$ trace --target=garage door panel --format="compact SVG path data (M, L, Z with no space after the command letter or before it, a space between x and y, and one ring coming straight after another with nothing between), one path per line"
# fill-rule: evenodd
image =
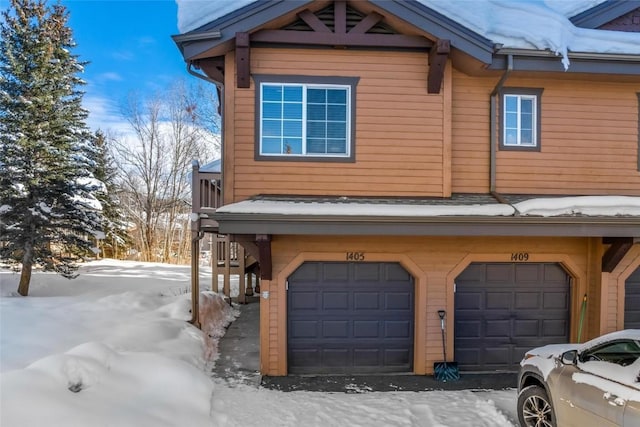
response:
M349 300L348 302L349 294L346 292L342 292L331 291L322 293L322 310L344 310L348 309L349 305Z
M347 282L349 279L349 271L348 267L343 263L322 263L322 278L324 282L336 282L334 281ZM296 281L297 279L297 271L296 273Z
M378 292L353 292L354 300L354 310L379 310L381 306L380 303L380 296Z
M482 308L482 294L479 292L468 292L470 293L460 294L456 295L456 310L462 312L465 310L478 310Z
M349 336L349 322L345 320L326 320L322 322L322 338L345 338Z
M289 373L344 373L399 372L411 371L413 362L414 313L414 287L412 278L398 263L323 263L309 262L303 264L304 280L298 281L298 270L289 277L287 322L288 328ZM310 281L308 275L315 271L318 275L315 281ZM317 308L310 302L314 298L322 303ZM330 271L336 264L340 267L338 273ZM309 356L314 352L309 349L314 349L320 356ZM404 282L395 280L401 277L408 278ZM308 264L314 264L316 268L306 268ZM393 277L395 281L387 281L387 277ZM299 293L305 296L298 298ZM304 356L299 355L300 350Z
M386 310L398 310L411 311L413 307L413 298L412 293L407 291L401 292L386 291L388 292L384 292L385 302L384 306Z
M292 311L301 310L316 310L318 306L317 292L313 291L309 292L302 291L297 293L291 298L290 303L290 308Z
M486 292L486 309L498 309L502 310L507 309L512 305L512 292Z
M407 282L412 281L411 275L399 264L391 264L386 268L385 275L385 280L388 282Z
M407 339L413 337L413 322L408 320L404 321L394 321L384 321L384 338L392 339L397 338L403 338Z
M541 296L539 292L528 292L525 291L521 292L517 292L515 295L515 309L536 309L540 306L540 302Z
M456 278L455 309L455 358L458 362L461 370L517 370L522 356L526 350L543 345L568 341L569 334L570 303L569 275L557 264L482 263L472 264ZM481 276L470 276L470 272Z
M486 325L485 336L493 338L496 337L501 337L508 338L511 334L511 320L487 320Z
M569 297L568 293L550 292L546 292L543 296L543 303L542 308L546 310L553 310L555 309L563 311L567 310L569 307Z

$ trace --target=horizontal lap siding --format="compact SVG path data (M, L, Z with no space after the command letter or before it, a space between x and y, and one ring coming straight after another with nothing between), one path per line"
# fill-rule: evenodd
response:
M258 194L286 194L368 196L442 196L443 186L443 95L428 95L426 90L427 56L423 53L372 52L364 51L277 49L255 48L251 52L251 73L257 74L360 77L356 90L356 163L255 161L254 156L255 133L254 126L255 85L253 81L250 89L235 89L235 133L233 142L227 140L228 148L234 149L234 202Z
M483 79L470 77L453 70L452 117L452 191L462 193L487 193L489 189L489 96L496 82L495 79Z
M629 84L582 81L513 79L507 80L507 86L545 88L542 96L541 141L541 152L498 151L497 187L499 191L506 193L582 194L615 194L640 195L640 173L638 169L638 102L636 92L640 92L640 84Z

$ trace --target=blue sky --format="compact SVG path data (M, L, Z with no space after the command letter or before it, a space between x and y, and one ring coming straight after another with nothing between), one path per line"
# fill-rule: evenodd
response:
M178 33L177 20L177 6L174 0L62 0L70 15L68 24L72 28L77 46L73 52L78 55L80 60L91 62L85 67L84 80L88 83L85 87L84 105L90 112L89 127L94 128L121 130L124 120L121 113L121 107L131 92L135 92L140 99L145 99L170 86L175 79L194 80L186 71L182 56L170 36Z

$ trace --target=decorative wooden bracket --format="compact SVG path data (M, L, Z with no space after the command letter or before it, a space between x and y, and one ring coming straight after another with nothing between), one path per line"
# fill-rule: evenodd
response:
M602 272L611 273L631 248L634 243L634 239L630 237L616 238L611 238L603 237L603 244L612 244L603 255L602 260Z
M259 252L260 274L260 278L263 280L272 280L272 267L271 244L271 235L266 235L260 234L256 236L256 243L258 247Z
M250 42L249 33L245 32L238 32L235 37L236 49L236 59L237 81L237 88L250 88Z
M429 53L429 66L427 87L428 93L433 94L440 93L446 65L450 51L450 41L445 39L437 39L436 46L432 47Z

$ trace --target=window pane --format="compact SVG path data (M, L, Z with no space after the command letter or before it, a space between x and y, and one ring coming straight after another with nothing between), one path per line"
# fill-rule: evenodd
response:
M288 101L289 102L293 101L298 102L302 102L302 94L303 90L302 86L285 86L284 89L284 101Z
M523 130L521 133L521 144L524 145L535 145L533 139L533 132L530 130Z
M307 142L307 153L314 154L324 154L327 152L326 149L326 141L323 139L308 139Z
M262 145L262 154L282 154L281 147L281 138L263 138Z
M524 112L521 116L521 127L522 129L531 130L532 128L532 124L533 116L530 114L524 114Z
M263 91L263 101L282 101L282 97L283 89L281 85L263 85L262 89Z
M533 109L533 99L522 99L521 102L521 109L522 113L532 113Z
M302 104L300 103L286 103L283 105L284 113L284 118L291 119L297 119L301 120L302 118Z
M505 145L517 145L517 130L515 129L506 129L505 134L505 142L504 140Z
M326 90L324 89L308 89L307 92L307 102L310 103L319 103L323 104L326 103Z
M331 90L327 90L327 99L328 103L346 104L346 101L347 91L343 89L329 89Z
M284 141L284 149L283 154L302 154L302 139L296 138L285 138Z
M269 103L263 103L263 118L266 118L277 119L281 118L281 104L279 103L267 102Z
M286 137L295 137L302 138L302 121L284 121L283 126L283 135Z
M326 138L326 122L312 122L308 121L307 124L307 138Z
M347 153L346 146L346 140L342 139L340 140L329 140L327 143L327 151L328 153L339 154L345 154Z
M316 120L314 121L322 120L322 121L326 120L326 107L323 105L308 105L307 110L307 119L310 120Z
M517 111L518 96L512 96L506 95L505 98L505 110L508 111L513 112Z
M517 128L517 114L515 113L506 113L506 128L513 129Z
M281 136L281 121L277 120L263 120L262 125L262 135L267 137L272 136Z
M345 138L346 136L346 124L344 123L329 123L327 127L327 136L330 138Z
M327 109L327 120L336 121L346 121L346 106L342 105L329 105Z

